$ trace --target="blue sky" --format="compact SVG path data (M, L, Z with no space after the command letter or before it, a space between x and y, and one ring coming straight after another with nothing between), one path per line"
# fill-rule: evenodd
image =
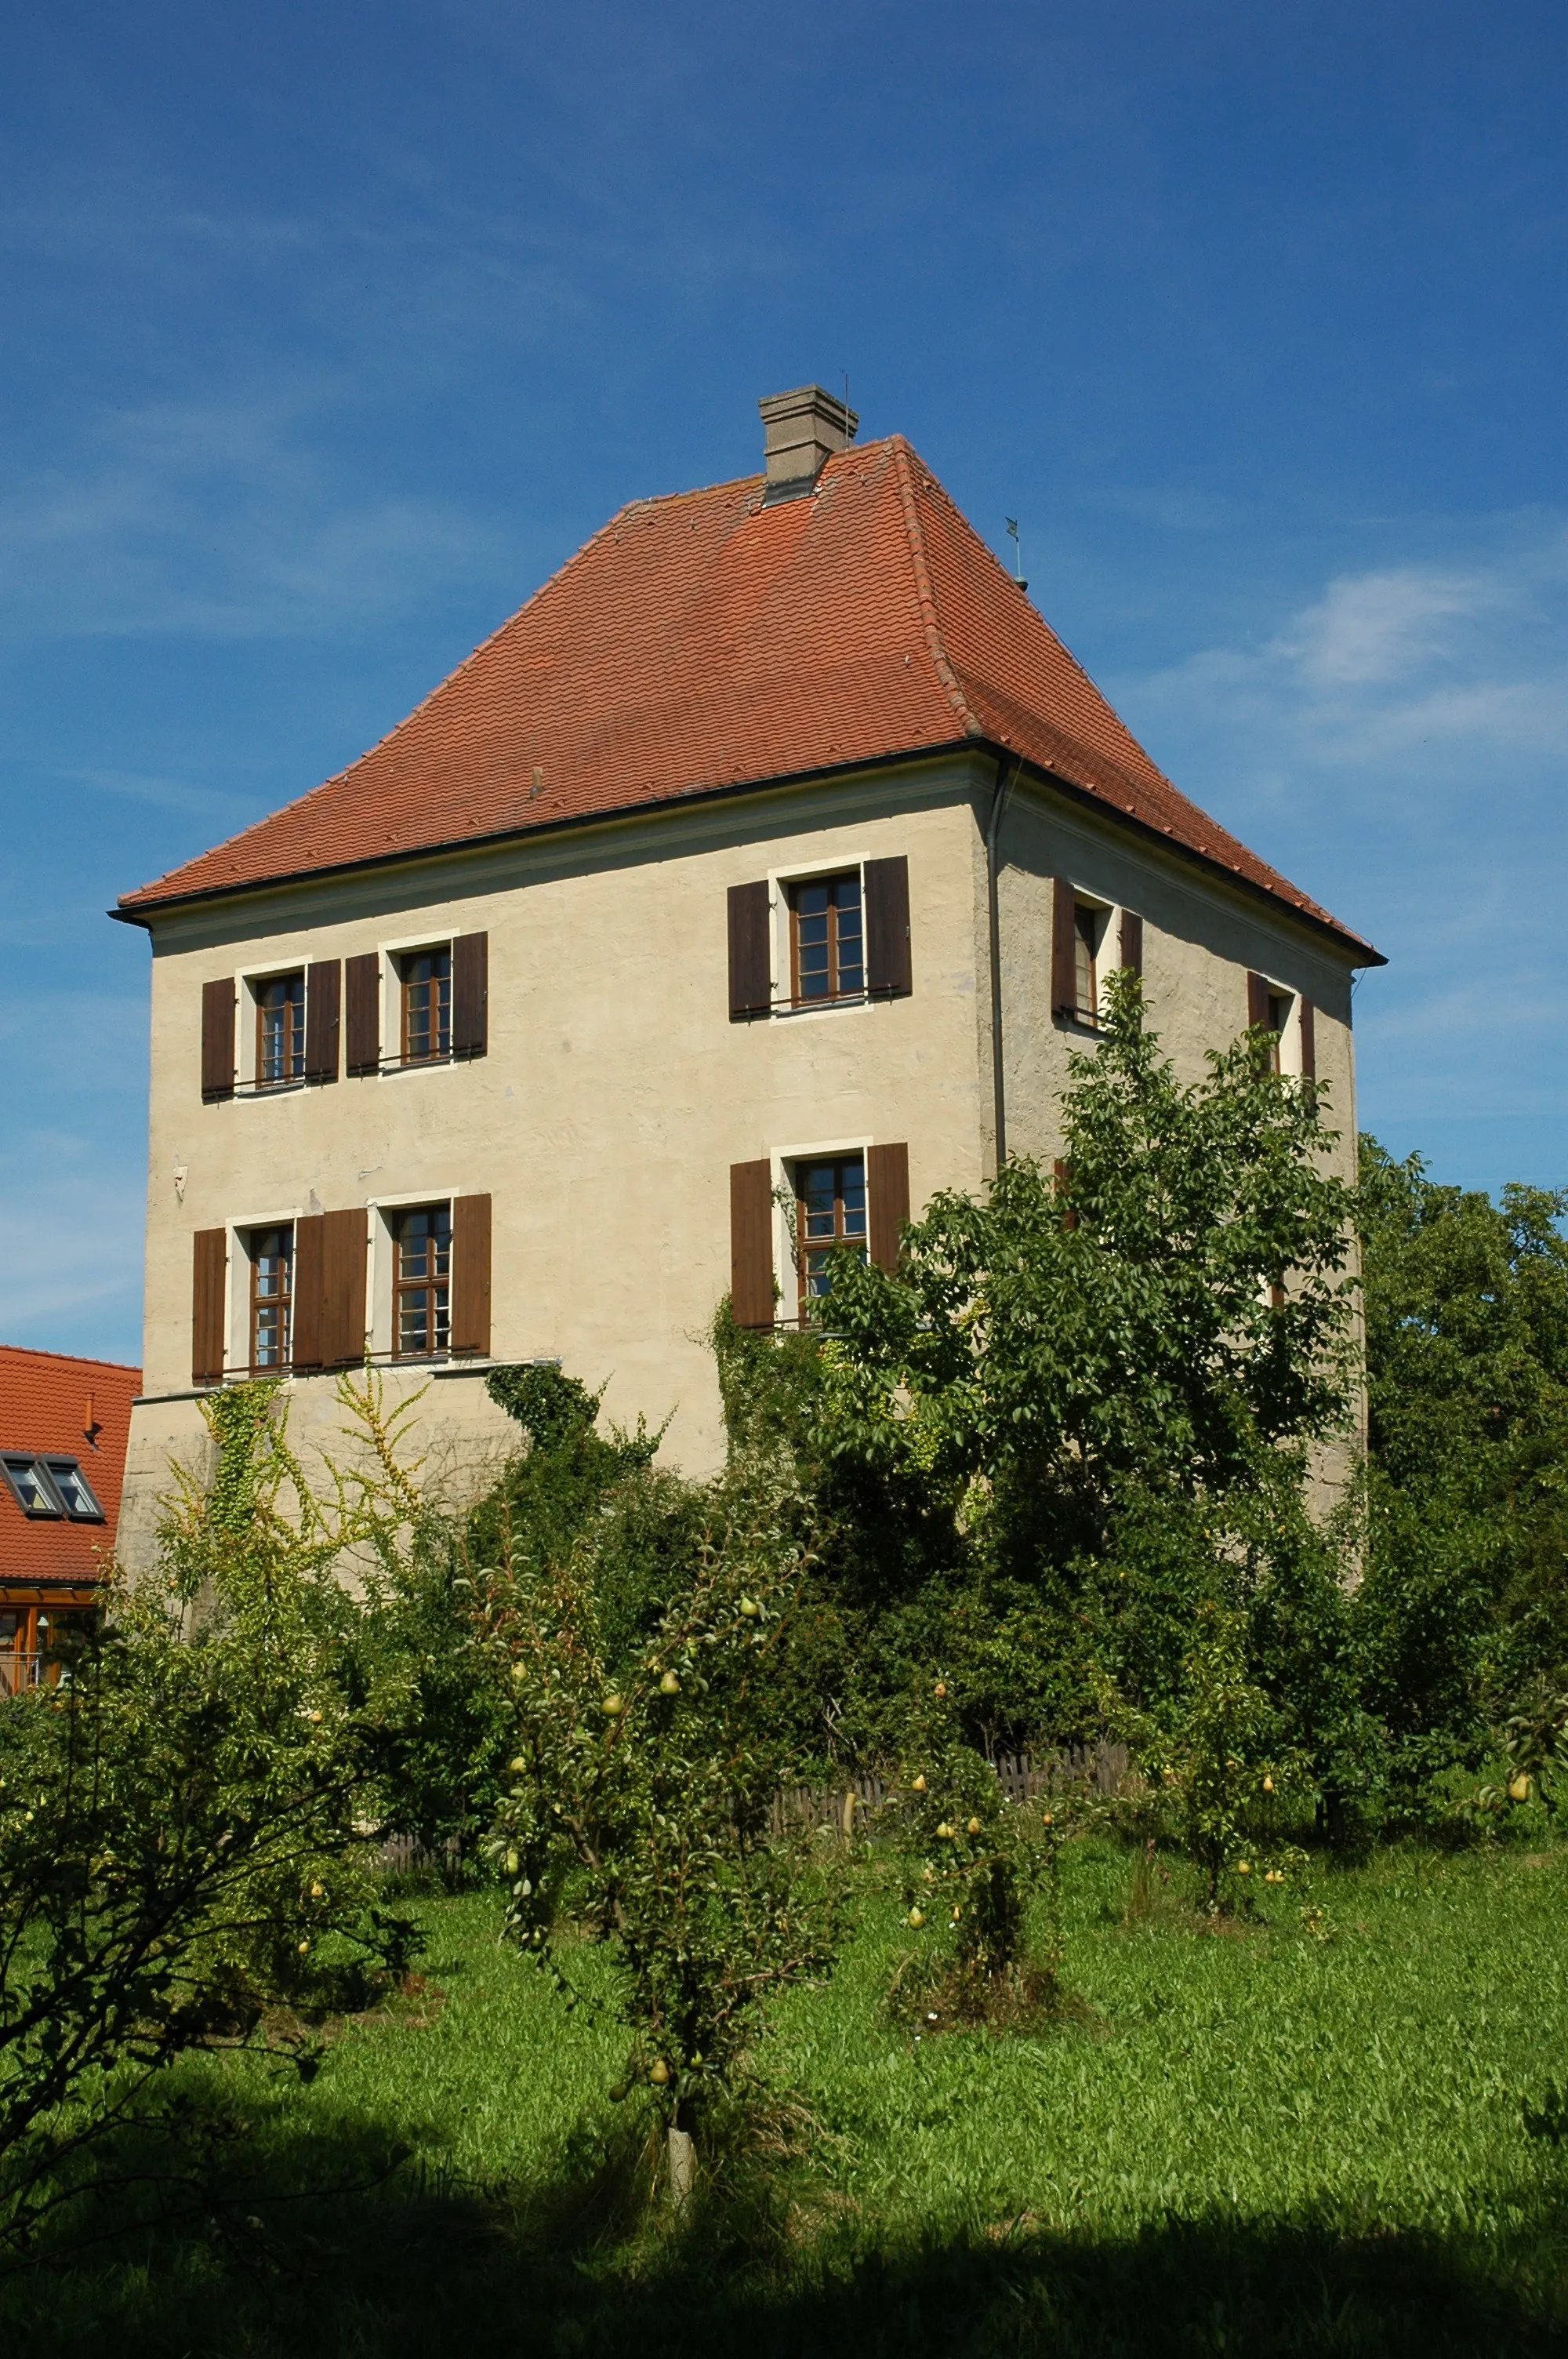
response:
M761 393L848 373L864 435L903 429L993 543L1017 515L1034 598L1183 787L1391 957L1357 996L1363 1123L1466 1185L1568 1181L1563 901L1568 822L1568 465L1564 440L1568 16L1560 5L1120 0L609 5L109 5L36 0L9 9L0 38L0 811L1 1339L136 1359L145 1168L146 941L102 915L114 897L317 783L373 741L623 501L752 470Z

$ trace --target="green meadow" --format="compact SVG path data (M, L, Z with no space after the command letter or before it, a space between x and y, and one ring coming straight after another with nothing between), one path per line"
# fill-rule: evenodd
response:
M1568 2145L1528 2130L1568 2073L1568 1851L1394 1849L1264 1903L1255 1921L1213 1931L1183 1905L1181 1875L1136 1883L1133 1854L1086 1840L1065 1854L1066 2018L1043 2037L916 2036L888 2019L885 1995L910 1944L886 1862L860 1870L856 1933L831 1984L788 1995L758 2057L761 2095L678 2229L650 2196L657 2169L638 2101L611 2102L625 2040L596 2006L606 1953L576 1952L577 2006L497 1940L501 1905L491 1894L415 1902L427 1940L418 1984L387 2011L341 2026L310 2083L238 2060L186 2063L165 2093L185 2111L180 2161L124 2147L92 2206L0 2292L0 2350L283 2359L488 2359L488 2354L981 2354L1543 2353L1568 2347Z

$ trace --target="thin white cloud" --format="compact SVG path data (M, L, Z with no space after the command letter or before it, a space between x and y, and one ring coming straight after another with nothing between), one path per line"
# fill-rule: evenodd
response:
M1201 735L1209 765L1221 746L1223 768L1246 778L1252 793L1271 802L1303 775L1356 771L1430 782L1437 769L1450 778L1506 757L1560 758L1568 738L1568 532L1553 523L1485 564L1459 567L1406 564L1339 576L1258 646L1203 649L1172 669L1124 685L1121 692L1155 744Z
M1459 626L1511 600L1509 591L1495 577L1407 567L1336 579L1318 603L1303 611L1267 652L1297 669L1303 679L1328 690L1353 685L1390 683L1406 679L1450 655L1463 639Z
M313 399L164 405L96 417L80 438L75 461L21 480L0 503L0 620L17 639L159 634L230 638L340 633L386 621L466 581L510 572L518 555L493 525L453 502L389 494L367 495L346 483L319 448L334 391L324 385Z

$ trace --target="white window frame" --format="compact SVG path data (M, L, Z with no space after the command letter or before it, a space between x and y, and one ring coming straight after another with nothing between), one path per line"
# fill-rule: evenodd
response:
M1080 906L1094 911L1098 921L1094 954L1095 1014L1092 1018L1075 1015L1066 1019L1083 1031L1098 1037L1104 1028L1101 1004L1105 978L1121 968L1119 926L1127 906L1109 901L1101 891L1081 885L1069 876L1068 882L1076 910ZM1114 941L1114 956L1106 958L1106 944Z
M1304 995L1298 989L1272 976L1265 970L1256 968L1251 971L1259 975L1269 996L1288 998L1291 1004L1289 1013L1280 1036L1280 1071L1281 1077L1300 1079L1303 1071L1302 1041L1302 1008Z
M773 1212L773 1277L779 1292L778 1313L781 1322L793 1325L799 1320L799 1273L796 1255L797 1249L795 1168L800 1162L861 1155L865 1168L869 1251L871 1194L869 1163L870 1150L878 1142L871 1136L852 1137L774 1148L769 1157ZM783 1282L787 1273L792 1284L786 1288ZM787 1211L783 1198L790 1199Z
M227 1253L224 1374L249 1374L250 1266L249 1234L255 1230L288 1224L294 1230L296 1266L297 1258L297 1227L306 1212L298 1206L237 1217L224 1223ZM286 1380L292 1376L290 1366L276 1373Z
M869 959L869 940L866 930L864 871L868 860L877 854L860 853L795 863L768 872L771 971L769 1016L797 1021L866 1013L874 1005L866 990L855 997L797 1006L784 986L792 970L789 889L793 885L856 872L860 879L862 922L862 955Z
M284 976L299 973L306 979L307 1026L308 1022L308 961L303 954L240 969L236 973L238 1038L236 1045L236 1098L243 1102L265 1101L299 1092L310 1085L306 1076L258 1088L256 1080L257 986Z
M453 1061L450 1055L407 1063L403 1060L403 995L402 957L445 947L450 958L459 929L448 926L376 943L376 951L380 964L381 1053L379 1069L382 1075L423 1073L446 1070ZM421 1196L406 1200L415 1203L426 1201Z

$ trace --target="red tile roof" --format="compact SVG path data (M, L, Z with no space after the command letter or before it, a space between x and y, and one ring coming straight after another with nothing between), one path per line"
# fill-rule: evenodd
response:
M1006 749L1332 931L1357 954L1378 955L1201 811L1163 777L902 436L835 455L812 495L766 506L756 478L626 506L384 741L324 786L120 902L127 918L189 898L979 740Z
M23 1513L6 1484L0 1477L0 1582L80 1581L96 1576L114 1539L124 1478L132 1403L141 1387L139 1368L0 1345L0 1451L76 1458L105 1514L105 1523L30 1518Z

